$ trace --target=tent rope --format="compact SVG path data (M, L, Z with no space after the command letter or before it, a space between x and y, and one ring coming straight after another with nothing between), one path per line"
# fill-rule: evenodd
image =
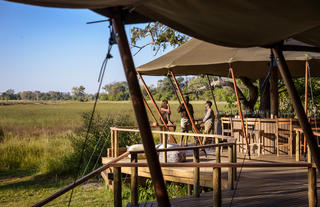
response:
M89 133L91 129L96 107L98 101L103 79L108 61L108 60L112 58L111 51L113 44L115 44L115 38L113 30L111 26L111 22L109 20L109 26L108 26L110 34L109 39L109 43L106 57L105 58L100 69L99 77L98 79L98 83L99 83L97 92L95 98L95 100L91 114L85 138L81 152L80 158L77 166L77 170L74 176L74 183L75 183L77 179L80 172L81 164L83 159L84 153L87 143L89 137ZM70 207L73 195L74 189L71 190L73 191L71 191L68 203L68 207Z

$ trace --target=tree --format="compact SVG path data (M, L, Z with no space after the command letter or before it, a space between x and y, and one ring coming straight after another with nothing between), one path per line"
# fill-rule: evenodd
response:
M84 101L86 93L85 95L85 87L81 85L78 87L74 87L72 88L72 92L73 96L77 98L78 100L83 101Z
M108 99L109 100L115 101L128 100L130 96L129 93L128 85L126 81L121 81L123 82L114 82L110 84L105 85L103 88L106 92Z
M137 49L137 51L134 55L141 51L144 47L151 46L156 55L161 48L164 50L168 47L168 45L175 47L182 45L184 43L189 40L189 36L183 34L161 23L157 22L147 24L144 28L137 27L133 27L131 30L131 39L130 37L132 47ZM147 38L151 41L145 43L144 41L142 45L136 44L141 40Z

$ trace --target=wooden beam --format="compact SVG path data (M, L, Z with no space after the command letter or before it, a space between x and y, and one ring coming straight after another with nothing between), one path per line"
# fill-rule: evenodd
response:
M138 168L136 167L132 167L131 170L131 186L130 184L131 190L131 205L134 206L138 206L138 196L139 198L138 191ZM137 157L137 153L131 153L131 162L133 163L137 163L138 161Z
M320 169L320 151L318 150L318 146L316 140L314 136L309 122L302 105L301 100L295 87L291 76L290 71L281 50L281 45L275 45L273 49L272 49L277 61L278 68L283 79L288 90L289 95L292 101L293 106L298 118L300 125L303 130L304 134L306 137L308 145L310 148L312 155L312 157L319 171Z
M213 168L213 207L221 207L222 202L221 185L221 168Z
M194 183L193 185L194 189L194 196L196 197L200 197L200 169L199 167L195 167L194 170L194 181L193 179ZM199 149L194 149L193 152L193 161L194 163L198 163L200 162L199 153Z
M232 76L234 87L235 92L237 100L239 114L240 116L242 126L242 130L244 135L245 140L247 149L247 152L250 158L250 148L248 143L246 130L245 128L243 116L242 112L241 105L238 94L237 86L234 74L233 69L231 65L231 62L230 65L230 71Z
M153 103L154 106L156 110L157 111L160 118L166 129L169 131L169 128L162 115L159 108L156 103L151 93L144 80L139 72L137 72L138 75L145 89L146 90L149 97ZM173 136L169 136L171 137L171 141L176 144L177 144L177 142Z
M179 103L179 105L181 105L181 101L178 95L176 87L175 87L170 75L168 74L167 78L168 78L174 91L176 96Z
M305 107L304 105L305 109L305 114L308 115L307 111L308 101L308 60L306 60L305 65ZM306 143L307 145L306 141L307 143L305 136L304 137L304 154L306 151Z
M122 207L122 191L121 172L121 168L119 167L114 167L113 170L114 179L113 180L113 187L114 203L114 207Z
M206 75L208 83L209 88L211 93L212 99L213 99L216 110L218 116L218 118L220 114L219 111L216 101L213 90L211 85L211 81L210 80L209 75Z
M279 101L278 84L278 71L277 67L273 67L269 70L271 70L271 73L269 81L270 83L270 110L271 118L276 118L278 117L279 109Z
M149 123L148 118L145 107L143 102L141 90L139 85L133 60L125 30L121 13L121 11L118 7L113 9L112 25L120 53L126 77L127 80L135 114L140 131L141 136L147 159L148 165L152 179L152 184L153 182L156 198L157 198L158 206L163 207L171 207L163 176L160 165L159 160L157 153L155 149L155 145Z
M317 195L317 184L316 169L314 168L308 168L308 201L309 207L317 207L318 202Z
M178 90L179 93L182 101L184 105L187 112L189 118L191 122L193 128L196 134L197 132L198 134L198 131L194 122L193 117L192 117L190 112L187 106L187 104L183 96L182 92L178 83L173 72L171 70L170 73ZM202 144L202 140L198 137L197 138L199 142L201 146Z
M146 105L149 112L153 118L153 119L158 127L158 124L159 126L157 119L156 120L155 116L152 111L149 105L143 96L143 100L145 104Z
M126 152L120 156L113 159L106 164L99 168L95 170L81 178L70 184L66 186L50 196L31 206L34 207L40 207L59 197L67 192L83 183L97 175L103 171L109 168L110 168L111 164L117 162L122 159L128 156L130 152Z

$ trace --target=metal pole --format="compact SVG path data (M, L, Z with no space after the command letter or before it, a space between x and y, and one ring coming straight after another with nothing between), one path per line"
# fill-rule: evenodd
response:
M155 116L152 111L149 105L145 99L146 98L142 97L144 102L147 107L148 110L153 118L157 125L159 125L157 119L156 120Z
M209 77L210 76L206 75L208 81L208 85L210 89L212 98L214 102L215 107L217 112L218 117L219 117L219 113L220 114L218 109L215 97L213 91L210 81Z
M189 118L191 122L193 128L196 134L197 133L198 135L198 131L195 124L193 119L187 106L186 102L184 98L181 90L177 81L173 72L171 70L170 73L175 83L179 93L184 105L187 112ZM197 138L199 142L201 146L202 144L202 142L200 138L198 136Z
M147 93L149 97L153 103L155 108L158 113L159 116L165 127L168 131L170 131L168 126L164 120L164 119L154 99L151 93L144 80L139 72L137 72L138 75ZM170 137L172 142L173 141L176 145L177 143L174 137L171 135Z
M136 74L136 72L130 49L124 27L120 9L113 9L112 25L116 35L115 35L122 61L127 81L128 81L129 90L131 97L133 105L142 140L148 164L158 204L158 206L163 207L171 207L170 203L164 180L157 153L155 149L155 145L149 123L148 118L145 107L143 102L142 95Z
M238 94L236 81L235 78L232 66L231 65L230 63L230 71L232 76L234 87L235 92L237 100L238 108L241 121L242 125L242 128L246 143L247 151L250 158L250 148L248 143L246 131L244 123L243 116L242 112L241 105Z
M305 114L307 115L308 95L308 60L306 60L305 65ZM304 153L306 153L306 145L307 143L306 138L304 135Z
M301 127L307 140L307 143L310 148L312 156L313 159L319 171L320 169L320 151L318 150L318 146L316 140L314 136L309 122L307 117L305 113L299 96L293 82L289 69L284 57L281 49L281 45L276 45L272 50L276 57L278 68L286 86L288 90L289 95L292 101L293 106L298 118Z
M181 106L181 101L178 95L177 91L171 78L169 74L167 75L169 76L167 76L175 93L178 101Z

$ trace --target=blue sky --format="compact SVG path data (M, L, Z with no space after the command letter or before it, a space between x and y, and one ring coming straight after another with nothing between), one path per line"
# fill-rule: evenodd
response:
M108 23L103 23L87 25L86 22L105 19L105 18L91 11L86 10L61 9L38 7L8 2L0 1L0 69L1 73L0 78L0 93L10 88L16 91L33 90L47 91L52 90L70 92L72 87L82 85L86 87L86 91L93 94L97 89L97 80L100 67L106 53L109 34L107 28ZM110 83L116 81L123 81L125 78L117 46L114 46L112 50L113 59L109 62L106 74L104 80L104 84ZM146 63L163 54L161 51L156 57L150 47L144 49L134 57L136 66ZM147 84L155 84L159 78L155 77L146 77ZM129 31L132 26L126 26L127 34L130 35ZM169 48L164 52L169 52Z

